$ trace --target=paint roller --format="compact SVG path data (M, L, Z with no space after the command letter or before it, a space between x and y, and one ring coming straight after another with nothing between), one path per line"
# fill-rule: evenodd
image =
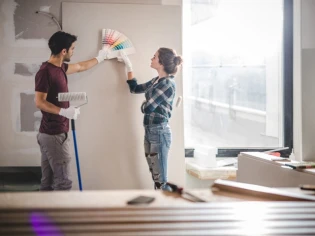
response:
M74 92L70 93L58 93L58 101L61 102L83 101L85 101L86 102L76 106L75 107L77 108L84 105L88 103L88 101L87 96L85 92ZM73 136L74 147L75 151L76 163L78 177L79 187L80 191L82 191L82 185L80 169L80 165L79 160L77 143L76 139L75 124L75 120L73 119L71 119L71 124Z
M88 103L88 99L86 93L87 92L73 92L69 93L70 92L66 93L58 93L58 101L61 102L79 101L85 101L85 103L75 106L77 108L84 105Z

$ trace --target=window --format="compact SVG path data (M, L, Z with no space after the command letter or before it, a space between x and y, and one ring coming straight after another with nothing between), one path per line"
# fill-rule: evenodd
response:
M184 108L185 148L196 148L200 146L214 147L218 149L218 156L236 156L240 151L253 150L268 150L281 147L290 147L283 155L288 155L293 144L292 137L292 119L293 115L292 100L292 50L292 21L292 0L192 0L188 3L184 1L184 16L183 21L184 43L183 52L185 61L184 74Z

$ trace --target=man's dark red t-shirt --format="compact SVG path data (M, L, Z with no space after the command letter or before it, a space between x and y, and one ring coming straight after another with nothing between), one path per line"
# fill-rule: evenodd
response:
M48 62L44 62L41 66L35 77L35 91L45 93L47 93L47 101L59 107L64 108L69 108L69 102L58 102L58 93L68 92L68 84L66 72L68 68L68 64L63 63L61 67L56 66ZM43 116L41 122L39 132L48 134L53 135L64 133L69 131L69 120L65 117L59 115L48 113L44 111L41 111Z

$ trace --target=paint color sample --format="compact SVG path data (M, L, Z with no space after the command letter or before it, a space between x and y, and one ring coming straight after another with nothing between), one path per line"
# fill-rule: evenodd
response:
M110 51L108 57L111 58L118 57L119 55L118 51L123 50L127 55L135 53L135 49L131 41L123 34L115 30L111 29L102 29L102 43L103 49Z

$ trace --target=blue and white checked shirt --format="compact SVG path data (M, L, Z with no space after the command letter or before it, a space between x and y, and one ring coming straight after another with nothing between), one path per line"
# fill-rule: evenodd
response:
M155 83L158 77L156 77L149 81L143 84L137 84L137 80L134 78L131 80L127 80L131 93L135 93L136 94L141 93L145 93L145 97L146 99L144 103L141 108L141 109L144 114L144 125L157 124L163 123L168 121L171 116L172 107L175 94L175 85L174 76L165 77L160 79Z

